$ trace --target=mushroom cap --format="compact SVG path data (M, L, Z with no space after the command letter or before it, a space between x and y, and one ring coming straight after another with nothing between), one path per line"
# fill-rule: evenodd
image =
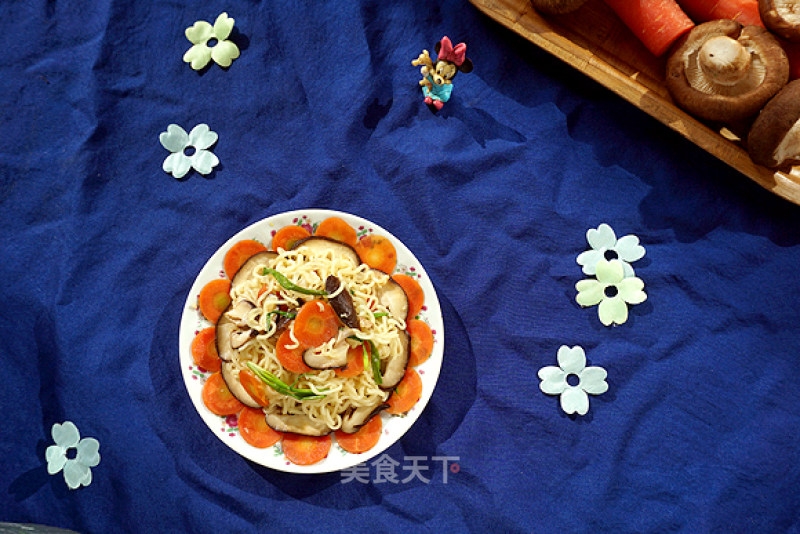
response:
M681 38L667 62L666 86L678 105L697 117L715 121L733 121L755 115L789 80L789 63L785 53L778 40L765 29L757 26L744 26L733 20L718 20L698 25Z
M800 42L800 0L759 0L758 5L762 21L769 30L787 40L793 42Z
M748 151L754 162L772 168L776 168L788 163L800 161L800 80L794 80L788 84L773 98L769 101L755 120L749 132L747 141Z

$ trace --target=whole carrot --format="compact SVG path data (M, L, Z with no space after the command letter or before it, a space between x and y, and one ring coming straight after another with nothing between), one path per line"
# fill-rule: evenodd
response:
M606 4L611 7L625 24L635 35L654 55L659 56L666 52L675 41L695 25L674 0L605 0Z

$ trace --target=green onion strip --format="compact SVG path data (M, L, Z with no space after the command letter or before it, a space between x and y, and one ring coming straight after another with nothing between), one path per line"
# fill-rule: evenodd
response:
M255 364L249 361L245 363L253 373L261 380L277 392L294 398L299 401L308 400L315 400L324 398L327 395L319 394L310 389L295 388L294 384L297 380L290 386L285 383L269 372Z

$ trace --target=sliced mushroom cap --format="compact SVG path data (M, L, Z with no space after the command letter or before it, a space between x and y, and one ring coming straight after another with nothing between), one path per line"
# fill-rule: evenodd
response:
M364 425L377 415L384 409L388 408L389 404L383 403L376 406L366 406L357 408L342 416L342 423L341 430L346 433L353 433L359 430Z
M331 429L321 421L316 421L303 414L286 415L275 411L268 411L266 415L266 423L274 430L281 432L290 432L310 436L322 436L330 433Z
M761 18L765 26L771 31L789 41L796 42L800 42L800 0L759 0L758 4Z
M765 29L757 26L744 26L733 20L718 20L698 25L681 38L667 63L667 88L678 105L697 117L715 121L731 121L755 115L771 97L775 95L787 82L789 77L789 61L778 40Z
M329 297L328 300L330 304L343 324L351 328L360 329L360 321L353 303L352 297L345 286L335 297ZM329 275L326 280L325 285L325 289L329 294L333 294L337 292L341 286L341 282L337 276Z
M296 250L302 247L307 247L316 254L322 256L331 253L334 258L341 257L349 258L355 265L359 265L361 261L356 251L349 245L333 239L321 236L313 236L298 241L291 249Z
M379 302L388 308L392 315L400 319L405 320L408 313L408 299L406 293L399 284L390 277L384 284L377 287L377 294ZM386 274L373 268L375 272L385 275Z
M238 289L250 279L256 276L255 269L256 265L271 265L271 261L278 257L278 253L267 251L256 254L247 259L232 278L231 283L232 292Z
M342 368L346 366L347 362L347 356L350 346L346 339L355 332L349 328L341 328L331 350L321 354L315 346L306 350L303 352L303 360L305 364L313 369L320 370Z
M241 329L236 322L230 317L228 313L231 309L233 303L231 303L221 315L216 325L215 340L217 352L221 360L226 361L232 361L237 352L232 346L231 337L233 333Z
M409 334L405 331L400 331L399 336L401 346L401 350L386 360L382 360L382 380L381 389L387 390L396 387L403 377L407 368L409 359Z
M796 80L790 83L771 100L767 104L755 120L748 135L748 151L754 162L768 167L775 168L791 163L800 162L800 80Z
M247 392L241 384L238 378L238 368L231 362L223 361L221 367L221 375L228 387L231 393L243 404L250 407L256 408L261 407Z

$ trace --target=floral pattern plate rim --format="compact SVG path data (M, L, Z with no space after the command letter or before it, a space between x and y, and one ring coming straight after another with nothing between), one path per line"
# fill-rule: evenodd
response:
M225 444L243 457L263 466L285 472L302 473L327 473L349 468L375 457L399 440L417 419L429 401L438 378L443 358L444 332L440 305L434 287L419 261L401 241L381 227L361 217L333 210L306 209L280 213L258 221L238 232L219 248L204 265L191 287L183 308L179 332L179 361L184 384L197 412L213 433ZM210 412L203 403L201 393L205 380L211 373L197 367L192 358L190 346L197 332L211 325L197 309L197 297L203 286L213 279L224 277L223 264L224 255L233 244L244 239L254 239L269 247L274 232L284 226L295 224L312 229L324 219L333 216L339 217L355 228L359 236L371 233L387 237L396 248L398 261L395 273L409 274L418 281L425 295L425 306L417 317L428 323L434 333L433 352L427 361L416 367L423 384L422 396L413 409L403 416L393 416L382 412L383 432L377 445L365 453L357 454L348 453L336 445L335 439L327 458L313 465L303 466L290 463L282 453L279 442L274 446L260 449L247 444L239 434L235 416L221 417Z

